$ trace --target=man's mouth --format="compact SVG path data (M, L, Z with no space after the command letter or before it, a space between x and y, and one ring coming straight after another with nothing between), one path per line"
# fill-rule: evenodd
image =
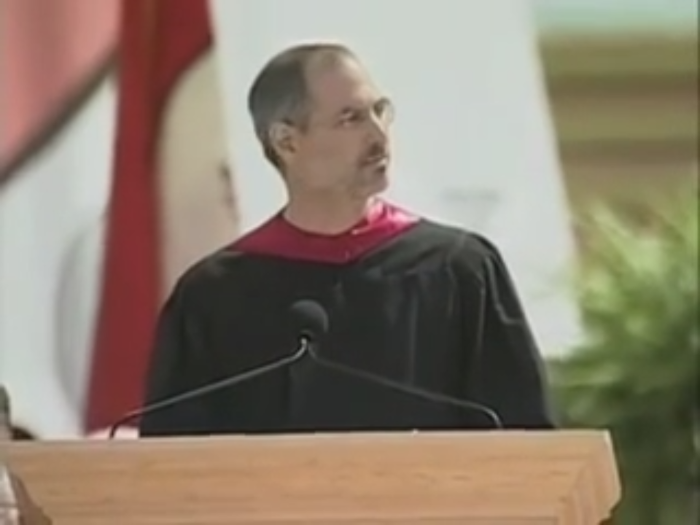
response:
M388 164L389 158L385 153L380 155L375 155L367 158L364 164L367 166L382 166Z

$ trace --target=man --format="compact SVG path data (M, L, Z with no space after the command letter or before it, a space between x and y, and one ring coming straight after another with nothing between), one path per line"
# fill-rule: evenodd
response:
M7 465L0 463L0 524L7 525L50 525L51 521L31 497L23 481L8 470ZM0 385L0 442L11 440L12 434L10 400L9 395L4 386Z
M321 338L319 352L329 360L425 390L485 405L497 413L505 428L552 428L538 352L507 270L496 247L481 236L420 218L377 198L388 185L392 108L355 55L342 45L320 44L292 47L271 59L250 88L249 109L265 156L277 167L289 192L287 206L265 224L190 268L180 279L162 311L144 402L152 403L271 362L295 351L299 330L289 315L290 306L303 298L318 302L327 312L331 327ZM469 410L411 395L330 370L307 359L257 378L145 416L140 425L141 436L247 433L492 428L496 425L481 409Z

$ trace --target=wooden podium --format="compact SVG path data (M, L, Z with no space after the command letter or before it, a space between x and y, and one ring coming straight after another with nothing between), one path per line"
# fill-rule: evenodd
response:
M4 459L24 480L40 505L53 517L56 525L360 525L560 525L599 525L608 518L619 497L620 488L610 440L605 432L506 432L311 435L148 440L36 442L2 444Z

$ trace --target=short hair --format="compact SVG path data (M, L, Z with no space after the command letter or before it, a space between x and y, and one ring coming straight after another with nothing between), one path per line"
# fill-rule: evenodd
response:
M346 46L334 43L312 43L297 45L286 49L269 60L255 78L248 93L248 109L253 121L255 133L262 146L265 157L277 168L281 168L279 159L270 140L270 130L274 123L282 122L301 127L305 125L309 108L309 98L307 80L307 75L310 64L325 59L335 62L344 59L356 59L356 55Z

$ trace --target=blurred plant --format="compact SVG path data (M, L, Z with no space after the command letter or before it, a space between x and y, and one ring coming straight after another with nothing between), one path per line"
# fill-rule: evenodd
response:
M614 442L623 484L623 499L616 513L614 523L628 525L685 525L696 522L692 517L700 489L697 464L700 441L700 332L698 324L698 194L695 190L653 213L653 219L641 229L604 208L594 210L586 236L590 242L578 281L580 301L587 330L587 341L572 353L551 362L551 378L564 425L569 427L609 429Z

